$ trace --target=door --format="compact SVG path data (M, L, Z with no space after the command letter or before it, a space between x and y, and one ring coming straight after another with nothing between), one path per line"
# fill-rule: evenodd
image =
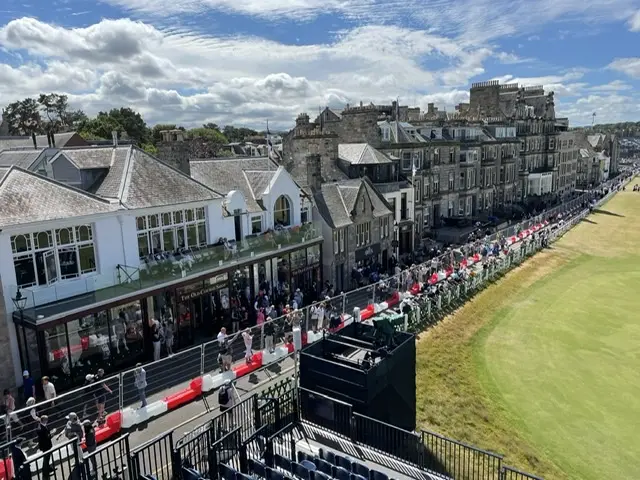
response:
M237 209L234 215L235 237L236 242L240 242L242 239L242 223L241 225L242 217Z
M43 255L45 270L45 277L48 286L58 281L58 276L57 265L56 263L55 252L50 250L44 253Z

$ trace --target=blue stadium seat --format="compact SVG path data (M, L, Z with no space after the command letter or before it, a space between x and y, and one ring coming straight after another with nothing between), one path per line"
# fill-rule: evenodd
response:
M370 469L366 466L358 462L353 461L355 462L352 462L352 466L351 471L356 474L362 476L366 478L369 478L370 474Z
M292 465L292 473L296 476L301 479L306 480L310 479L310 470L305 467L302 465L296 462L292 462L291 467Z
M334 452L320 448L319 453L320 458L334 465L336 464L335 460L335 456Z
M352 472L351 476L351 480L369 480L369 479L364 477L360 475L354 474Z
M316 471L312 472L311 473L310 480L330 480L332 477L322 472Z
M336 453L334 459L335 457L334 465L344 468L350 471L351 470L352 460L347 457L342 456L337 454Z
M270 480L285 480L285 477L279 472L269 467L266 468L267 474L267 479Z
M325 460L324 460L320 458L316 458L314 462L318 470L329 475L332 475L334 465Z
M219 464L219 470L221 478L225 480L236 480L236 476L239 472L225 464Z
M274 454L274 462L276 466L286 471L291 472L292 472L292 462L290 459L278 454Z
M182 476L184 480L198 480L202 478L202 475L196 470L192 468L184 467L182 467Z
M299 464L300 462L301 464L302 460L307 460L313 462L314 462L315 457L314 455L310 455L304 452L300 451L298 451L297 454L297 460Z
M351 472L341 467L338 467L334 466L333 469L332 475L335 479L340 480L351 480Z
M261 462L257 461L253 459L248 459L248 462L249 470L257 476L264 478L267 478L266 467L267 469L266 465Z
M389 477L385 474L376 470L370 470L369 480L389 480Z

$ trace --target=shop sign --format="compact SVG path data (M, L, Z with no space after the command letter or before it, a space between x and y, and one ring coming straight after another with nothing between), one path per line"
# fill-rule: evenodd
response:
M355 260L360 261L376 256L380 253L380 243L374 244L364 248L355 251Z
M225 286L227 279L227 275L223 274L208 280L213 283L208 283L203 287L189 292L181 293L179 296L179 302L183 302L185 301L194 299L209 293L211 293Z
M313 270L314 269L319 267L319 262L315 262L317 263L310 265L296 269L293 269L291 273L293 274L291 275L296 275L308 272Z

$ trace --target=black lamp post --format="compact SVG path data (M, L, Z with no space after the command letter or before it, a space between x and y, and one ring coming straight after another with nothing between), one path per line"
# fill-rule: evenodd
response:
M394 221L394 242L396 262L397 260L399 263L399 225L397 221Z
M23 312L26 306L28 300L27 297L23 296L20 290L21 289L18 289L15 297L12 298L12 300L16 309L20 312L20 319L22 323L23 317Z

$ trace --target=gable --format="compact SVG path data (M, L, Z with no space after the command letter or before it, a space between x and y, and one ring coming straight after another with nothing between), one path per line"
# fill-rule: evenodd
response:
M69 158L64 155L64 153L61 153L51 160L51 166L53 174L53 178L61 182L77 186L81 184L81 177L80 170L71 162Z

